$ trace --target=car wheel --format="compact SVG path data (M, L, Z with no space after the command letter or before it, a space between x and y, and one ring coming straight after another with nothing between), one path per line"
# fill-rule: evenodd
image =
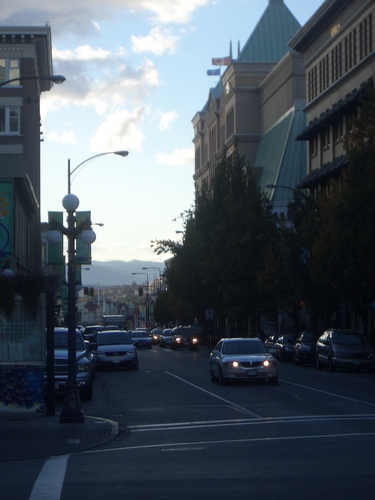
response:
M269 384L274 385L278 384L278 376L274 377L270 377L269 380Z
M191 346L188 348L192 351L197 351L197 346L195 345Z
M332 360L331 356L328 360L328 368L330 372L334 372L335 370L335 368L332 361Z
M138 370L139 366L139 363L138 358L137 358L134 363L132 367L133 370Z
M91 381L90 384L82 389L81 388L80 395L82 400L85 401L91 401L93 393L93 385Z
M322 368L322 366L318 356L316 358L316 366L317 370L321 370Z
M148 349L152 349L152 345L148 345L147 347Z
M226 385L226 381L227 382L224 376L223 375L221 367L219 367L219 374L218 378L220 386L221 385Z
M293 361L294 365L298 365L299 363L299 362L298 358L295 353L293 356Z
M211 382L215 382L217 381L217 377L214 374L212 366L210 366L210 376Z

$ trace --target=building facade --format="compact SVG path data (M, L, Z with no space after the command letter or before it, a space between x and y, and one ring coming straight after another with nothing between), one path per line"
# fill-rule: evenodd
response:
M53 74L51 32L49 25L41 27L0 27L0 211L0 270L4 268L12 269L13 275L22 274L41 273L40 203L40 147L41 137L40 94L52 88L53 82L37 78ZM23 79L3 85L7 81L19 77Z
M268 0L268 6L242 50L238 49L238 55L235 60L230 53L230 61L216 86L210 89L208 100L201 111L197 112L193 119L195 154L195 170L194 177L196 192L200 191L205 184L208 188L214 175L217 162L223 153L230 156L235 149L240 156L246 158L258 180L259 185L264 188L268 183L281 185L268 193L274 203L285 203L291 196L291 189L282 189L281 184L293 189L305 176L305 144L294 140L296 135L305 128L304 115L302 111L305 104L305 75L302 56L288 48L288 42L301 26L282 0Z
M306 175L299 187L308 189L312 195L316 195L321 191L329 195L331 179L340 179L340 172L348 164L343 144L343 137L353 127L353 118L357 116L362 100L366 95L367 87L373 83L375 58L374 43L375 0L326 0L305 25L295 34L289 45L304 56L306 73L306 127L298 138L307 143L307 164Z

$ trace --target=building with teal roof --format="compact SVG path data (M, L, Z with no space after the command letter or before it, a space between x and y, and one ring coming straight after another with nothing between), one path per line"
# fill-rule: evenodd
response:
M238 47L237 58L234 58L230 47L231 60L216 86L209 91L208 99L202 109L193 117L195 154L195 172L193 176L197 192L205 183L209 186L218 160L224 151L230 156L235 148L241 156L245 156L257 177L259 185L267 191L277 211L282 210L293 195L292 189L296 187L306 174L306 148L304 143L294 139L305 127L303 108L305 104L305 74L303 57L289 47L288 43L301 26L283 0L268 0L268 5L242 49ZM280 186L272 189L265 188L268 184Z

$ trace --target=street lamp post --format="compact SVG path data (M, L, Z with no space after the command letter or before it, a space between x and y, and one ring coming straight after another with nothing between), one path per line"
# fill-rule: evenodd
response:
M70 159L68 159L68 193L72 192L71 191L71 176L82 166L92 160L98 157L110 154L115 154L120 156L125 157L129 154L129 152L125 150L119 150L121 151L106 152L97 154L87 159L82 162L72 170L71 171L70 163Z
M79 235L86 244L92 244L97 237L91 227L91 222L87 219L77 226L75 214L79 204L79 198L73 194L67 194L63 200L63 205L68 214L67 219L67 227L55 220L51 220L51 230L47 235L47 240L51 243L57 243L62 234L66 236L68 241L68 312L67 316L68 332L68 375L64 398L63 409L60 415L60 423L83 423L84 419L80 404L79 389L77 384L76 375L77 364L76 355L76 330L75 319L76 297L75 268L75 241Z
M159 267L142 267L142 270L150 270L154 269L159 271L159 294L161 290L161 275L162 273Z
M46 76L27 76L10 79L6 81L0 83L0 86L5 86L13 82L27 80L31 79L36 80L40 80L51 81L56 84L60 84L64 82L66 79L64 76L60 75L48 75Z
M146 275L147 279L147 283L146 300L146 327L148 330L149 322L149 284L148 273L140 273L133 272L132 275Z

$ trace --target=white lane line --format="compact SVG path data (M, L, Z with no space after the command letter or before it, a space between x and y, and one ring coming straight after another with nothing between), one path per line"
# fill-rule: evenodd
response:
M353 415L350 414L346 415L321 415L299 416L275 417L269 417L266 419L240 419L209 421L185 422L157 424L149 424L128 426L127 428L132 432L171 431L178 430L184 430L202 428L241 426L251 426L285 424L295 423L340 421L356 421L375 420L375 414L365 414Z
M265 442L285 441L326 439L329 438L335 439L340 438L352 438L373 437L375 436L375 432L359 432L355 433L322 434L295 436L286 436L253 438L204 441L190 442L168 443L144 445L124 447L114 448L102 450L91 450L80 452L84 454L104 453L134 450L151 449L161 449L161 451L168 451L175 447L179 447L185 449L189 448L194 449L203 449L211 445L218 444L246 443Z
M67 455L57 456L49 458L45 463L35 483L32 491L29 500L60 500L61 493L64 481L68 461L70 454Z
M241 412L252 416L259 419L263 419L263 417L245 408L217 395L198 386L174 374L167 371L165 373L201 391L217 399L218 399L235 408Z
M317 392L327 395L336 397L337 398L357 403L359 403L370 406L375 407L375 403L372 403L360 400L353 398L351 398L326 391L308 386L303 385L296 383L284 380L278 380L281 381L281 382L287 384Z

